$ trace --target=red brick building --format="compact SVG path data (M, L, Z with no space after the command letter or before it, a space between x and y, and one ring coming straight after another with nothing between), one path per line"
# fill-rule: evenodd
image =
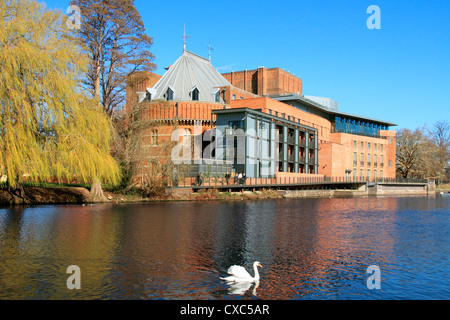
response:
M371 180L377 178L395 178L396 132L388 129L395 124L363 116L350 114L339 111L338 103L330 99L303 95L301 79L279 68L263 68L220 74L214 69L209 60L185 50L183 54L168 70L162 77L151 73L141 74L127 86L127 111L131 112L136 105L147 104L149 109L141 115L160 122L159 132L164 133L167 139L170 134L170 126L164 124L174 121L194 139L194 134L199 134L198 125L201 125L201 136L205 131L215 128L223 133L239 124L242 129L249 129L257 127L255 137L245 141L244 145L235 149L244 148L245 160L241 165L234 164L233 170L246 173L248 177L263 177L263 169L249 162L267 161L268 165L277 166L270 176L279 177L312 175L361 180ZM283 140L278 142L261 136L263 127L275 130ZM161 101L165 102L164 110L159 107ZM264 148L272 150L263 156ZM197 131L193 130L197 123ZM277 160L271 159L276 155Z

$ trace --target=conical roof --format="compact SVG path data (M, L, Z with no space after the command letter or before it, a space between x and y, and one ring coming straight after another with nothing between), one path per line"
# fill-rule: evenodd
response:
M177 60L154 86L151 90L152 100L167 100L167 92L169 88L173 91L173 100L189 101L193 99L192 92L196 87L198 90L198 101L208 101L215 102L215 94L216 88L231 85L211 64L209 60L191 52L184 50L183 54Z

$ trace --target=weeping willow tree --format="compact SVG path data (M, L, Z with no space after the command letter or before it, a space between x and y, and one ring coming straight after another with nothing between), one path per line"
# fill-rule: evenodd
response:
M109 152L112 134L110 121L98 102L87 98L82 94L80 84L88 64L87 58L72 37L71 31L66 24L67 17L60 12L49 10L43 4L28 0L0 0L0 167L7 176L7 186L9 190L18 190L23 193L24 176L33 181L47 181L51 179L72 181L76 179L85 183L92 183L91 191L96 196L102 196L101 183L117 184L120 179L120 170Z

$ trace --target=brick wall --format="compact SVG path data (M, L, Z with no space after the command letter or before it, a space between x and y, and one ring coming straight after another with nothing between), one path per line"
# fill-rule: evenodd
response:
M266 113L286 119L290 116L291 121L297 122L300 118L300 124L316 128L318 131L319 141L328 141L331 129L331 122L321 117L298 109L282 102L266 97L256 98L244 99L231 101L230 106L232 108L240 108L261 109L262 112Z
M255 70L247 70L222 74L232 85L243 90L262 96L265 95L279 95L289 93L295 93L302 94L302 80L294 75L289 73L282 69L278 68L267 68L261 67Z
M341 145L343 148L343 155L335 154L331 161L334 171L337 176L345 176L345 170L352 170L350 177L353 178L353 170L356 170L356 178L361 180L361 169L363 174L363 179L367 179L368 174L371 180L376 175L378 179L382 176L385 178L395 178L396 174L395 169L395 161L396 157L395 148L395 131L385 130L380 130L380 138L371 137L342 133L332 133L329 140L331 145ZM323 159L319 150L319 165L331 160L325 157ZM343 167L336 167L338 163L343 163ZM356 153L356 164L354 164L354 153ZM361 153L363 156L363 165L361 165ZM325 148L322 144L319 148ZM319 174L321 166L319 166Z
M387 143L386 148L386 156L387 160L385 164L385 169L388 177L396 178L396 133L395 131L387 130L381 130L380 132L380 136L384 138Z
M234 86L228 86L224 87L221 87L222 97L223 98L225 103L229 104L234 100L238 100L250 98L255 98L259 96L257 95L252 93Z

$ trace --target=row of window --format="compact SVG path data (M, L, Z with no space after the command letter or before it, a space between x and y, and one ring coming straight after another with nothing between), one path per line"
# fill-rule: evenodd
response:
M366 172L366 176L364 176L365 171L362 169L360 169L359 179L364 180L365 178L369 180L372 179L372 173L370 169L369 168ZM378 172L377 170L373 170L373 179L383 178L384 173L382 169ZM357 171L355 168L353 171L353 179L356 180L358 179L357 172Z
M371 151L372 145L371 141L366 143L362 141L358 144L360 145L360 149L364 149L367 143L367 149ZM384 150L384 145L380 143L381 144L373 143L373 150L376 152L379 148L380 152L383 152ZM358 143L355 139L353 142L353 145L354 149L357 149Z
M372 164L372 158L370 153L367 154L367 158L366 159L364 153L360 153L360 166L364 166L365 162L367 162L367 166L371 166ZM380 157L378 158L378 156L379 155L375 154L373 156L373 164L375 167L378 166L378 159L379 159L380 159L380 167L383 167L384 165L384 155L380 155ZM353 155L353 165L356 166L357 166L358 162L357 159L357 152L354 152Z
M165 95L164 96L168 102L169 101L174 100L174 92L170 86L167 90ZM194 101L198 101L199 99L199 91L197 87L195 87L190 93L191 99Z
M200 93L198 88L196 87L195 87L190 91L189 95L190 95L192 101L199 101L199 95ZM169 87L164 95L165 99L168 101L174 100L174 90L170 87ZM220 102L220 89L218 89L213 93L215 101L216 102ZM148 100L151 100L151 96L150 99Z

